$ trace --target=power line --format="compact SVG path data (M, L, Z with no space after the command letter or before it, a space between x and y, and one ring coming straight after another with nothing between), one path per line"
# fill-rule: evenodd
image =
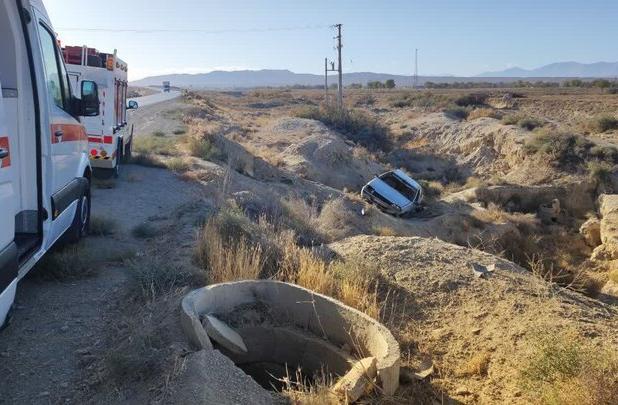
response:
M305 26L273 27L261 28L239 29L206 30L200 29L124 29L99 27L95 28L71 27L60 27L56 29L59 31L84 32L124 33L148 34L153 33L190 33L213 34L246 33L273 32L311 30L317 30L331 27L326 25L307 25Z

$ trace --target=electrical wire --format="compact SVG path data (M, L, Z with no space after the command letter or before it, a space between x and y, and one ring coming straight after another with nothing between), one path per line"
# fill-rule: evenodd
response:
M139 34L162 33L189 33L212 34L248 33L271 32L292 31L325 29L331 27L328 25L305 25L307 26L284 27L255 28L245 29L230 29L214 30L192 29L130 29L108 28L90 28L68 27L61 27L57 28L58 31L75 32L93 32L116 33L132 33Z

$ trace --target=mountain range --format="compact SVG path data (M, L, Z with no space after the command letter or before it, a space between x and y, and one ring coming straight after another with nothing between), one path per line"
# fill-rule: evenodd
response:
M209 89L240 89L260 87L311 86L324 86L324 75L294 73L288 70L244 70L242 71L214 71L209 73L195 74L172 74L148 77L130 83L136 86L160 86L163 81L170 81L173 86ZM583 64L575 62L562 62L548 65L535 69L529 70L518 68L512 68L497 72L488 72L473 77L441 76L419 76L418 83L421 85L429 81L437 83L468 82L512 82L524 78L530 80L561 81L567 78L611 78L618 77L618 62L614 63L602 62L590 64ZM365 72L343 74L343 81L345 86L357 83L365 85L371 81L384 81L393 79L398 87L408 87L413 85L413 77L409 75L399 75ZM335 84L337 79L335 75L330 75L328 84Z
M618 77L618 62L601 62L586 64L575 62L561 62L554 63L530 70L517 67L495 72L488 72L478 75L477 77L493 78L498 77L513 77L528 78L533 77L537 78L542 77L565 78L565 77L574 78L613 78Z

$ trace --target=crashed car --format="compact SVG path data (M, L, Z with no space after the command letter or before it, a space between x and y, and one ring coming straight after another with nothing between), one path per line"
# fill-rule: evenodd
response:
M362 188L361 195L364 199L373 204L386 213L397 216L404 216L419 211L422 207L423 191L421 185L401 170L393 170L385 173L376 177Z

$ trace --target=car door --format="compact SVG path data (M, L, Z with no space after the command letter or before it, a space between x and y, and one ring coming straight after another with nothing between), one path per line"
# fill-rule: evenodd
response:
M17 181L17 173L11 161L11 153L14 149L14 145L16 134L9 132L9 128L4 111L2 85L0 81L0 294L17 276L17 250L14 243L15 233L15 216L17 208L17 195L16 191ZM0 326L3 320L0 319Z
M56 193L77 177L81 158L87 148L87 135L81 123L71 115L72 107L72 94L68 75L53 31L43 21L39 21L38 31L45 76L50 122L51 154L53 178L52 183L52 193Z

